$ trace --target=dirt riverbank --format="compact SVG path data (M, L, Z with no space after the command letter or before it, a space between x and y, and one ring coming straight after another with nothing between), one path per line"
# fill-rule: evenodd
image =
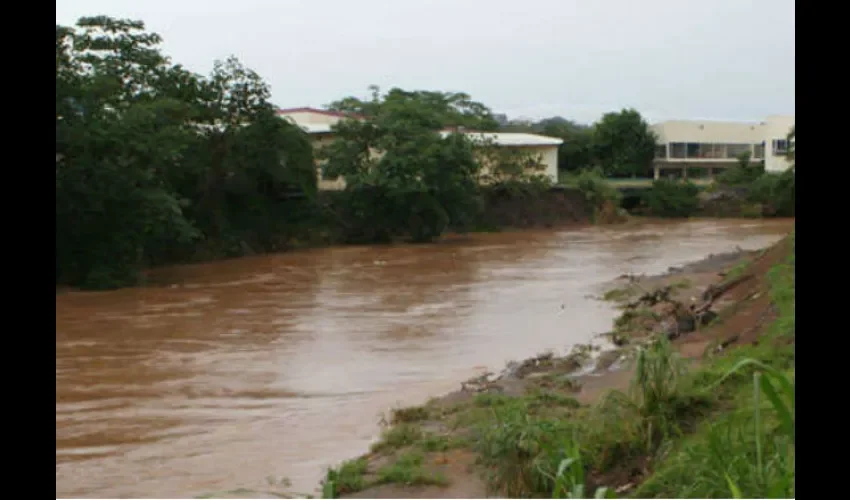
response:
M622 276L613 283L603 299L617 302L624 310L611 331L604 335L613 345L609 348L578 346L565 356L547 352L523 361L510 363L500 374L485 373L461 384L460 389L418 407L393 410L380 441L374 444L370 452L331 471L325 482L325 495L354 498L453 498L512 497L511 487L521 487L503 483L493 489L494 464L482 460L480 431L497 411L507 411L517 404L518 411L568 420L577 418L611 391L627 391L633 378L635 352L650 340L659 336L668 337L679 354L692 364L698 365L705 359L733 346L756 343L765 326L776 316L767 288L767 272L787 255L787 240L757 252L740 251L728 254L715 255L656 276ZM648 474L648 465L629 462L627 467L613 467L603 473L590 472L589 485L606 485L625 495Z

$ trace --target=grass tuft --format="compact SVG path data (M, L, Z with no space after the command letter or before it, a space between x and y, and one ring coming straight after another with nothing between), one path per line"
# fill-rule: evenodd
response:
M420 452L412 451L401 456L391 464L379 469L377 483L382 484L395 483L409 486L418 485L437 485L444 486L448 484L445 476L438 472L434 471L427 471L423 466L424 457Z
M380 440L372 445L371 451L376 453L379 452L396 449L411 445L420 440L423 436L422 430L418 424L403 423L390 427L382 433Z
M429 411L423 406L415 406L415 407L392 409L391 423L393 424L417 422L429 419Z
M343 462L338 469L329 469L322 484L323 498L337 498L341 495L352 493L362 490L366 485L364 477L368 467L367 461L363 458Z

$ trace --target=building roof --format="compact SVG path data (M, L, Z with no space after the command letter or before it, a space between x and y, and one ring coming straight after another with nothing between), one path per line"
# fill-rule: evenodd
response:
M482 142L486 140L491 140L495 145L502 146L556 146L560 145L564 142L562 139L534 134L524 133L484 132L462 132L474 142ZM441 135L446 138L452 131L442 131Z
M277 115L284 115L294 113L311 113L342 118L350 117L355 118L361 118L360 115L352 113L345 113L336 111L307 107L299 107L295 108L277 109Z
M480 132L462 132L474 142L483 142L489 139L496 145L501 146L557 146L563 143L562 139L533 134L523 133L502 133ZM332 126L328 124L298 124L302 129L309 134L320 134L332 132ZM447 137L453 131L445 130L440 132L443 137Z
M327 124L298 124L302 129L309 134L315 134L328 133L332 132L331 125Z

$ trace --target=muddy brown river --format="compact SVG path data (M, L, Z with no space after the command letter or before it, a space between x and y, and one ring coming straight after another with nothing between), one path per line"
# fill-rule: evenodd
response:
M56 296L56 485L58 497L188 497L237 489L268 490L267 478L291 480L288 491L313 493L326 467L364 452L379 433L380 416L395 406L416 404L459 387L459 382L487 368L497 372L508 360L525 358L547 349L564 351L610 329L615 310L594 298L603 283L625 273L653 273L715 253L768 246L792 229L792 221L698 221L646 224L630 227L592 227L576 230L479 234L427 246L349 247L303 251L156 270L148 287L98 293L67 293Z

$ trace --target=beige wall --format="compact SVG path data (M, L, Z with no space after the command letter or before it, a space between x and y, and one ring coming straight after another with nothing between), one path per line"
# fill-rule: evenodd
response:
M508 149L533 158L541 162L544 167L542 170L528 169L526 173L534 176L534 174L547 177L552 183L557 183L558 179L558 156L559 146L500 146L499 149ZM486 176L489 172L489 168L486 164L486 161L479 157L479 161L482 161L482 175Z
M781 171L788 167L788 163L784 156L773 154L772 143L774 139L785 139L794 121L794 116L772 116L759 123L703 121L699 120L673 120L652 125L651 129L658 135L658 145L666 145L667 157L657 159L654 164L663 168L673 168L689 166L706 167L710 165L714 167L722 167L725 162L730 167L738 163L736 158L673 158L671 143L696 143L720 145L737 144L747 144L754 160L764 160L766 171ZM764 144L764 155L755 153L763 148L755 148L756 144Z
M788 168L790 164L785 155L775 155L772 146L774 140L786 139L791 129L795 124L795 116L783 116L775 115L767 118L764 126L765 150L765 170L771 172L781 172Z
M700 121L668 121L650 126L659 137L658 143L680 142L703 143L759 143L763 140L762 127L759 123L747 123Z

